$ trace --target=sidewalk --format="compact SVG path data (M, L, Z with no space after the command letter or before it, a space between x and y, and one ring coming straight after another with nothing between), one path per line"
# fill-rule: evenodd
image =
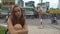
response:
M30 26L28 27L29 31L29 34L60 34L60 31L55 29L51 29L47 28L48 29L45 28L41 29L40 30L38 26Z
M48 27L46 28L40 29L39 26L28 26L28 30L29 30L28 34L60 34L60 30L49 28ZM0 24L0 26L2 26L6 27L8 25Z

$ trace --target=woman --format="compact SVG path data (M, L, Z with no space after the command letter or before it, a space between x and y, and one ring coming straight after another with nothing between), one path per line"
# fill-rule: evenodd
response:
M10 34L28 34L28 26L25 19L23 15L23 10L21 9L21 7L19 7L18 5L14 5L13 8L11 9L11 16L9 18L7 22L8 25L8 30L9 30ZM16 24L18 25L18 27L16 27ZM18 28L20 26L20 29L18 30ZM16 28L17 28L17 31ZM18 24L19 24L19 25ZM21 25L21 26L20 25ZM21 29L22 28L22 29Z

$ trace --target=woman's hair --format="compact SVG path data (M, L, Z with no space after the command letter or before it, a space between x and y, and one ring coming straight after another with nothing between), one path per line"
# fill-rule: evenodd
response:
M18 5L14 5L11 10L11 17L12 23L13 25L17 24L17 18L15 14L14 8L19 7ZM20 6L21 11L21 15L19 19L19 25L20 23L23 27L25 20L23 15L23 11L21 7Z

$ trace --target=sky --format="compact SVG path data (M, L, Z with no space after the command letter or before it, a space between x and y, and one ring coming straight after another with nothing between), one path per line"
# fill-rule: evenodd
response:
M57 8L58 6L58 0L43 0L43 2L50 2L50 8ZM39 4L40 0L22 0L25 2L31 1L35 1L35 5L36 7L38 2ZM1 0L0 1L1 3Z
M58 6L58 0L43 0L43 2L50 2L50 8L57 8ZM35 7L37 4L38 2L39 4L40 0L22 0L25 2L31 1L35 1Z

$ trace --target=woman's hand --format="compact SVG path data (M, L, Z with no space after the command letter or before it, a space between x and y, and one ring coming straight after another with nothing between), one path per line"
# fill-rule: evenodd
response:
M14 27L16 31L18 30L22 30L22 26L20 24L16 24Z
M14 31L9 34L18 34L18 32L16 31Z

